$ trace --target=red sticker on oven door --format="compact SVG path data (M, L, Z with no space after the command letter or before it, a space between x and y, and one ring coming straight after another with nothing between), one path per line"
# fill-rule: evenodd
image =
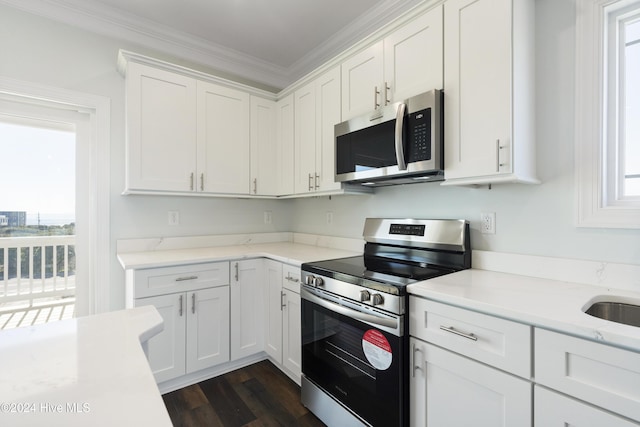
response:
M378 370L386 370L391 366L392 360L392 349L386 337L379 330L370 329L364 333L362 340L362 348L367 359L372 366Z

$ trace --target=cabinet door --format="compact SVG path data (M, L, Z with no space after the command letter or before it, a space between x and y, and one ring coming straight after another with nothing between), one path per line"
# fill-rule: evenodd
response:
M278 172L280 165L277 148L276 129L276 102L257 97L251 95L251 193L253 195L278 195Z
M568 427L572 426L589 427L636 427L640 425L599 409L595 407L536 385L535 388L535 413L534 418L536 427Z
M295 139L294 124L294 95L292 94L278 101L276 105L277 134L278 168L278 194L285 195L294 193L294 143Z
M390 90L389 97L391 102L398 102L429 90L443 88L443 6L439 5L407 24L384 39L384 79Z
M135 306L153 305L158 311L164 322L164 330L147 341L147 355L150 367L158 384L185 374L185 342L186 338L185 329L186 324L185 299L185 293L179 293L139 299L135 299Z
M296 194L308 193L314 191L315 176L316 136L316 99L315 84L312 82L295 92L295 139L294 188Z
M234 360L263 351L264 347L264 328L263 324L264 310L263 261L260 259L232 262L231 296L231 358Z
M226 362L230 360L229 335L229 286L221 286L187 293L186 308L187 321L186 338L186 373L192 372Z
M284 288L283 293L284 304L283 311L283 326L282 361L283 367L291 374L298 384L300 384L301 370L301 299L299 294Z
M339 182L335 182L335 135L334 126L341 122L340 72L340 68L336 67L325 74L316 81L316 144L314 188L319 191L324 191L340 189L341 185Z
M480 426L505 427L532 426L532 386L529 382L427 343L411 338L410 343L412 351L411 403L412 413L412 425L463 427L474 425Z
M283 315L282 272L282 264L278 262L270 260L266 260L265 265L266 290L265 321L265 350L273 359L279 363L282 361L282 319Z
M511 144L512 30L511 0L448 0L445 4L444 24L445 38L444 66L446 71L444 80L445 106L445 179L492 175L511 172L510 149Z
M384 105L383 70L383 42L379 42L372 46L344 61L341 66L342 83L342 121L373 111L381 105Z
M196 184L198 191L213 193L248 194L250 190L250 128L249 124L250 110L250 94L205 82L198 81L198 105L198 173Z
M127 97L127 155L126 186L128 190L191 191L191 177L196 170L196 81L191 78L130 62L127 67L126 89Z

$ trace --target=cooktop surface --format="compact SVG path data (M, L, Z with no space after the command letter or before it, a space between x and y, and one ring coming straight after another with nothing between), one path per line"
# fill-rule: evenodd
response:
M386 292L404 294L406 286L409 284L450 273L454 270L440 268L436 266L420 265L414 265L383 258L366 256L350 257L302 264L302 269L311 273L362 286L375 288ZM378 284L389 286L397 288L396 290L383 290Z

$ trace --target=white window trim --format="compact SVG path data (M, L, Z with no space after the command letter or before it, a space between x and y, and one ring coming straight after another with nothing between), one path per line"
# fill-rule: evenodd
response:
M605 147L605 124L603 120L605 96L604 85L605 74L603 65L606 39L604 35L605 7L622 0L577 0L576 39L576 65L575 112L575 166L577 226L582 227L621 228L640 229L640 205L618 204L608 203L606 198L607 184L603 177L604 167L603 160Z
M84 277L88 284L82 291L89 293L80 301L76 300L76 313L81 316L109 311L110 307L110 149L110 98L0 77L0 99L21 100L30 104L51 103L80 111L89 115L89 127L87 131L91 133L87 155L91 171L91 180L87 183L91 197L85 207L89 220L88 231L83 246L88 251L85 255L88 260L88 271Z

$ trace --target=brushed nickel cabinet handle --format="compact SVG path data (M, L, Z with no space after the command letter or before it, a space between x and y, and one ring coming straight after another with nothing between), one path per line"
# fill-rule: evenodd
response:
M477 341L478 338L472 333L466 333L459 331L455 329L451 326L448 327L444 326L440 326L440 329L447 332L454 334L473 341Z
M378 102L378 96L380 93L377 86L374 86L374 110L381 106L380 105Z
M194 189L194 173L192 172L190 176L190 190L193 191Z
M313 177L311 173L309 173L308 176L308 183L309 191L313 191L314 188L312 183Z
M188 276L176 278L175 281L178 282L185 281L196 280L200 277L195 275L193 276Z
M317 174L315 174L315 177L314 181L315 185L315 189L317 190L319 189L319 185L318 183L320 176Z
M179 300L179 316L182 317L183 315L183 295L180 295Z
M196 296L194 292L192 295L192 314L195 314L195 305L196 299L195 301Z
M236 261L235 266L235 279L237 283L239 280L239 265Z
M385 106L389 104L391 102L389 99L388 95L391 89L387 82L385 82L384 85L384 94Z
M416 378L415 377L415 371L418 370L422 370L422 366L416 364L415 361L415 357L417 352L422 352L421 348L416 347L415 343L413 343L412 346L412 377Z
M286 296L285 292L281 291L281 311L283 311L286 306L285 298Z
M254 178L253 183L253 193L256 194L257 194L257 178Z
M200 190L203 191L204 191L204 173L201 173L200 180Z

